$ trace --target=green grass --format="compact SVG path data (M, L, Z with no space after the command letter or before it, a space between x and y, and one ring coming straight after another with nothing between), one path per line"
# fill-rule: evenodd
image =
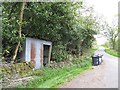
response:
M105 49L106 53L107 53L113 56L118 57L120 58L120 56L117 51L107 48Z
M42 87L47 88L56 87L60 84L70 80L72 79L77 75L81 73L85 70L91 68L89 67L80 68L72 67L70 68L65 68L60 75L57 76L49 80L38 86L38 88L44 88Z
M79 74L86 70L91 69L91 65L90 62L86 62L86 63L79 65L73 65L68 67L58 68L56 69L46 68L43 70L44 74L44 75L37 77L33 80L29 82L25 85L20 85L16 87L21 88L55 88L59 86L61 84L65 82L69 81Z
M26 84L23 83L22 85L18 85L17 88L59 88L60 85L71 80L76 77L76 76L81 74L85 71L90 70L92 68L92 64L91 55L98 49L92 49L94 48L90 49L89 48L88 53L90 55L86 55L79 58L75 58L72 62L74 64L70 66L66 66L62 68L57 68L53 69L48 67L49 68L43 68L42 70L43 74L39 76L38 76L33 80L30 81ZM81 61L82 59L82 63Z

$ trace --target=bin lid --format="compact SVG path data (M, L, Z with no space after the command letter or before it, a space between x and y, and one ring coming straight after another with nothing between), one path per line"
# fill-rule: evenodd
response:
M98 55L94 55L91 57L98 57Z

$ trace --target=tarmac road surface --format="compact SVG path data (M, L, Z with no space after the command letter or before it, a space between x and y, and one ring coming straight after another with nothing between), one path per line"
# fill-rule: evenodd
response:
M93 69L85 72L81 75L79 75L74 79L69 82L67 82L61 85L60 88L118 88L118 58L110 55L106 53L105 54L104 48L101 48L94 53L96 54L103 54L103 62L102 64L97 66L93 66Z

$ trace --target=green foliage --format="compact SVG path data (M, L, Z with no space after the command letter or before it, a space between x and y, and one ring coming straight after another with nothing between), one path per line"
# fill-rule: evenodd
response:
M114 25L114 24L111 26L108 25L108 24L104 25L108 28L105 29L105 33L104 34L107 38L109 43L108 44L108 48L112 48L114 50L118 49L117 48L117 44L116 44L118 40L117 40L119 36L120 32L119 28L117 27L119 26L115 26L118 24Z
M81 56L83 57L73 59L73 61L72 62L79 67L83 67L88 66L92 64L92 62L91 58L86 56Z
M94 25L95 27L95 21L91 12L89 12L90 14L90 16L83 16L78 14L77 11L81 9L82 9L82 2L34 2L36 3L31 2L27 2L26 5L24 12L24 16L22 26L22 37L20 40L18 37L18 27L20 23L19 22L20 5L21 4L17 2L15 3L4 2L3 5L3 56L9 58L13 56L13 51L14 53L15 47L19 40L22 43L25 38L25 37L29 37L47 40L49 40L53 42L53 48L52 55L57 61L66 60L67 58L67 53L71 53L78 54L81 47L84 49L84 48L88 48L91 47L94 40L93 34L94 34L96 30L95 31ZM21 44L19 49L18 56L19 58L19 56L22 51L22 44ZM65 48L64 49L62 48L61 50L61 46ZM57 46L57 50L56 48Z
M88 56L90 56L90 57L95 54L94 52L99 49L97 48L91 48L86 52L88 52Z
M85 70L90 69L91 65L91 59L87 59L86 57L85 61L84 61L79 65L78 66L79 61L76 61L79 59L76 59L75 63L74 61L74 65L68 67L68 65L66 68L66 66L62 68L50 69L52 68L44 68L43 72L44 72L43 76L38 77L33 80L32 80L26 84L17 86L19 88L51 88L56 87L60 84L70 80L72 79L77 75L81 73Z
M36 76L38 77L36 77L29 82L25 83L22 83L17 86L14 85L14 87L23 88L44 88L42 87L47 88L58 87L59 84L66 82L72 79L77 75L81 73L85 70L90 69L92 64L91 55L89 56L90 55L83 56L78 58L74 58L68 62L69 61L64 61L64 64L61 69L61 67L52 68L55 66L46 67L40 70L35 70L30 72L35 72L30 75ZM91 54L97 49L90 49L91 53L89 54ZM57 65L59 64L57 63L56 63ZM61 65L63 62L62 60L62 62ZM69 62L69 66L68 64Z
M113 47L113 43L109 42L106 42L104 46L106 49L105 49L107 53L108 53L114 56L119 57L120 57L119 55L120 55L119 51L120 49L120 44L119 46L120 40L118 37L114 43L114 50Z
M105 50L107 53L116 57L119 57L120 59L120 55L119 52L108 48L105 49Z
M22 33L22 38L19 38L18 35L19 17L20 9L20 3L11 3L5 2L7 3L3 3L2 8L3 8L2 13L2 21L3 25L2 23L3 28L3 32L2 34L3 40L2 45L3 43L3 47L2 54L6 57L12 57L13 53L15 49L15 47L18 41L21 41L22 42L24 38L24 36ZM21 52L22 44L19 49L19 52Z
M120 41L119 37L116 39L115 46L114 50L118 52L119 52L120 48L120 44L119 46L120 42Z
M68 52L66 51L64 46L63 45L59 45L54 47L53 46L53 50L52 53L53 51L52 56L53 60L54 60L58 62L63 61L68 59ZM55 59L56 59L57 60L55 60Z

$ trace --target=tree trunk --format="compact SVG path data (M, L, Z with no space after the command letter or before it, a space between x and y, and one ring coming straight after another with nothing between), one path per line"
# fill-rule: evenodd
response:
M115 41L113 41L112 45L112 49L115 50Z
M21 7L19 19L20 20L19 25L19 31L18 29L19 38L21 38L22 34L21 35L22 23L24 11L25 6L26 2L22 2L21 5ZM15 60L19 49L20 44L20 40L19 40L14 53L12 60Z

